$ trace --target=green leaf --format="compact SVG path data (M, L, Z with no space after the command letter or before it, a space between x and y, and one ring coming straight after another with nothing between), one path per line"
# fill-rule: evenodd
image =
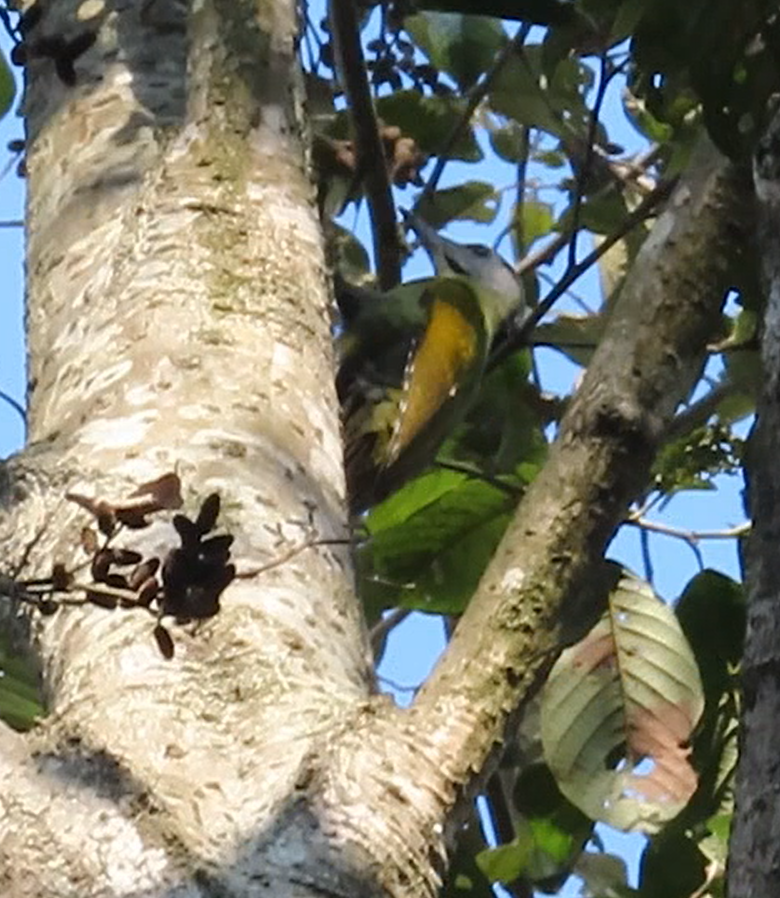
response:
M498 73L492 83L488 95L490 106L494 111L528 127L535 127L561 138L566 142L577 138L586 139L589 128L589 112L583 100L582 91L593 75L578 59L563 58L548 75L542 76L542 48L538 45L526 45L521 56L512 56Z
M702 713L704 703L699 671L673 610L658 600L644 582L626 576L610 596L610 609L583 640L562 653L545 684L542 700L541 730L545 756L562 792L588 816L624 830L655 832L682 809L695 791L698 778L688 762L687 742ZM646 759L652 763L648 773L637 772L637 764ZM619 756L623 766L611 767Z
M454 187L442 189L426 195L421 203L415 207L415 212L431 225L438 229L454 220L470 220L482 223L492 223L498 210L499 195L492 183L471 180Z
M40 688L38 667L32 658L18 655L12 648L8 637L0 632L0 719L15 729L25 731L32 727L36 719L45 713Z
M3 53L0 53L0 117L5 116L11 107L16 93L15 79Z
M579 225L597 234L608 235L614 233L625 220L628 214L628 210L625 199L620 193L613 189L608 188L599 191L591 196L586 197L580 206L579 217ZM562 214L558 223L558 230L566 230L570 225L573 219L573 208L571 207Z
M406 607L436 613L460 613L473 592L509 521L517 499L486 483L449 470L434 470L417 478L372 510L366 521L369 537L358 550L358 573L361 595L371 617L384 607Z
M476 858L481 867L493 879L510 882L508 875L521 876L546 892L558 891L568 876L593 831L594 824L562 794L546 764L539 762L529 764L518 772L511 764L512 751L503 757L498 773L498 780L511 794L511 805L509 809L515 828L515 838L505 847L512 848L510 852L494 854L486 852ZM517 757L526 757L521 750Z
M576 20L579 14L572 3L567 0L490 0L486 3L475 0L415 0L414 8L451 12L468 13L499 18L527 21L540 25L565 24Z
M372 510L365 522L367 538L358 549L359 587L368 618L373 619L385 608L398 606L439 613L459 613L471 597L505 530L524 485L535 477L547 453L543 427L533 403L539 390L528 381L531 363L527 351L514 354L484 377L479 392L465 418L439 451L438 461L457 464L474 473L437 468L411 481ZM498 478L497 484L485 478Z
M747 616L746 603L742 585L722 573L712 570L704 570L697 574L686 586L676 605L676 614L694 653L702 678L704 692L710 703L717 703L730 684L734 670L742 656Z
M538 386L528 381L532 362L528 352L517 352L483 378L479 394L462 423L441 450L440 458L469 462L489 475L517 474L524 483L530 483L546 457L547 444L542 430L547 421L541 420L538 408L542 400ZM518 468L521 464L534 467L532 473L519 474Z
M583 879L587 887L587 892L582 894L605 896L612 898L618 898L635 895L635 891L628 886L628 872L626 863L621 857L603 852L584 852L579 858L575 867L575 873Z
M511 58L502 68L492 83L488 96L490 106L496 112L507 117L524 126L539 128L553 135L560 136L566 131L566 126L551 104L549 98L541 88L539 76L515 58Z
M397 125L405 135L414 139L422 151L428 154L439 153L448 140L455 127L461 124L467 101L463 98L451 96L425 96L415 90L402 90L376 99L378 115L386 125ZM476 140L473 129L469 126L461 135L449 151L449 158L470 162L481 161L483 153Z
M364 246L352 233L334 221L330 224L331 232L331 246L338 261L338 269L341 275L350 283L359 284L363 282L370 273L370 262L368 254Z
M707 820L708 835L699 842L700 849L710 861L714 861L725 869L728 853L729 836L733 817L732 813L718 813Z
M770 41L756 43L752 38L774 8L769 0L739 3L729 0L692 0L683 4L670 0L658 0L647 6L633 36L631 50L634 64L633 93L646 99L648 108L657 119L672 123L670 113L680 95L693 95L703 108L703 119L711 137L723 152L740 157L750 151L769 96L776 87L776 71Z
M517 836L510 842L482 852L476 858L478 866L492 882L510 883L521 878L540 884L559 880L562 870L564 879L568 872L570 858L581 850L582 840L556 825L554 821L544 818L521 819L517 823Z
M446 875L446 879L440 894L440 898L494 898L494 893L490 883L476 862L476 858L486 845L477 813L473 808L470 818L464 827L459 830L454 853L452 854Z
M554 214L553 205L526 198L522 205L519 226L523 239L524 245L529 246L537 239L550 234L554 224Z
M563 168L566 164L566 156L561 150L541 150L533 152L532 158L541 164L553 169Z
M615 40L621 41L626 39L634 32L641 21L647 7L656 0L623 0L616 12L611 31L611 37Z
M740 702L737 673L746 627L746 605L742 585L715 571L705 570L696 575L686 587L676 606L677 615L693 649L702 677L706 706L693 743L693 762L700 775L700 783L696 795L680 819L680 827L700 832L713 815L731 815L733 808L733 780L736 768ZM707 850L702 839L702 851L714 850L715 843Z
M667 836L661 836L651 841L643 854L640 865L640 898L688 898L697 892L706 881L705 858L691 834L674 830Z
M0 719L16 730L23 732L30 729L34 724L36 719L43 714L43 708L37 699L31 700L15 691L15 684L8 682L6 678L0 678Z
M713 478L720 474L737 472L741 465L744 452L744 441L733 434L729 427L719 422L696 428L662 447L657 456L653 466L653 482L656 489L668 495L684 490L713 489Z
M404 26L434 67L451 76L462 90L469 90L490 66L507 41L503 27L499 21L480 16L433 12L414 15L404 20Z
M516 840L492 849L488 849L477 856L477 862L480 868L491 882L511 883L521 877L525 872L529 864L532 846L528 840Z
M623 96L624 110L626 115L640 133L651 141L663 144L669 141L674 133L674 126L667 121L660 120L649 110L645 98L626 91Z
M501 158L510 163L518 163L524 145L523 134L524 128L516 122L510 121L497 126L494 122L494 117L490 117L489 121L485 123L492 149Z

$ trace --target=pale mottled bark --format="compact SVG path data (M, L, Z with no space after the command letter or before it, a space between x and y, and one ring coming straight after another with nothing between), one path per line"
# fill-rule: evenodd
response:
M73 89L59 83L48 60L33 62L28 82L28 302L31 446L12 464L2 540L14 560L42 524L47 528L22 576L46 573L55 558L71 567L84 560L76 538L85 514L62 500L65 490L117 497L140 482L174 469L181 475L189 508L214 490L223 496L222 525L237 536L234 553L240 572L254 569L310 538L346 536L339 425L334 390L330 322L320 235L304 160L294 3L243 4L203 3L189 13L184 3L90 5L95 17L79 22L78 3L56 2L37 28L71 35L84 26L98 30L98 42L77 61L78 83ZM151 639L152 621L144 613L67 608L35 624L53 716L30 742L48 758L31 786L13 764L4 771L3 796L4 894L26 894L32 869L41 894L161 893L174 882L221 879L239 889L262 870L263 891L282 896L295 871L302 882L318 878L333 832L318 837L326 848L300 859L302 841L313 841L311 814L296 797L325 762L332 734L356 726L369 703L367 646L353 592L346 547L314 547L277 568L233 583L217 617L195 628L172 627L177 657L166 662ZM173 541L169 524L123 538L146 554L161 555ZM133 842L120 875L105 847L110 831ZM36 826L49 832L39 849L23 826L50 808ZM89 782L96 775L112 784L109 795L94 795ZM42 847L58 864L35 862ZM351 876L348 863L333 878Z

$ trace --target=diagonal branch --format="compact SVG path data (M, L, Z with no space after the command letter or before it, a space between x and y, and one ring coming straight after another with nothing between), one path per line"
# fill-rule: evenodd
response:
M437 668L419 693L414 706L414 724L445 778L464 783L481 768L502 736L509 712L528 699L573 626L593 615L593 600L588 594L608 541L645 485L655 450L676 408L699 373L710 340L718 327L730 250L745 239L748 181L709 144L702 146L634 263L602 342L563 421L547 463L526 494Z

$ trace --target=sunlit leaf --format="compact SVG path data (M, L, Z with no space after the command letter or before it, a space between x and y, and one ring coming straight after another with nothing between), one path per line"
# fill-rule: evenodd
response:
M453 220L470 220L488 224L494 220L498 209L499 196L493 184L486 182L473 180L462 183L455 187L442 189L424 197L415 210L422 218L438 229Z
M718 421L712 424L695 428L663 446L657 455L653 468L653 481L655 488L667 494L688 490L713 489L713 478L719 474L735 473L739 470L744 450L744 441L734 435L726 425Z
M481 75L493 62L496 55L508 40L500 22L483 16L428 12L405 18L404 26L436 69L450 75L462 90L470 89Z
M450 96L425 96L415 90L401 90L377 99L377 113L386 125L397 125L406 136L412 137L423 152L433 154L440 152L447 142L455 127L461 125L466 102L465 98ZM466 128L453 146L449 148L449 158L474 162L483 159L483 153L477 142L472 128Z
M528 246L540 237L549 235L552 230L554 222L553 206L549 204L527 198L522 204L519 224L525 245Z
M37 718L45 714L40 687L38 669L32 659L26 656L21 656L14 651L8 639L0 633L0 719L15 729L22 731L30 729Z
M592 834L594 823L562 795L545 763L531 763L518 771L513 769L505 753L498 772L498 778L510 803L509 811L515 830L515 838L493 850L483 851L477 858L480 868L494 881L509 883L519 878L548 893L557 891L566 880L583 848ZM487 797L490 801L494 794L488 790Z
M609 610L584 639L562 653L543 690L541 729L546 759L563 793L593 819L601 820L621 829L653 832L682 809L697 787L697 777L689 762L687 743L704 707L702 688L696 663L672 610L656 598L651 589L639 580L625 577L611 595Z

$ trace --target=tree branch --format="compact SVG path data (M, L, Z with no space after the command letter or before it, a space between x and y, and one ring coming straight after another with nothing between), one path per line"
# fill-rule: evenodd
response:
M780 867L780 845L772 835L780 826L780 809L775 801L767 800L767 786L776 782L777 763L775 746L780 735L780 695L777 673L780 662L780 554L777 550L777 535L780 524L780 467L777 462L780 451L780 108L775 97L770 123L755 152L754 179L758 210L758 241L766 305L762 338L763 386L757 405L757 420L746 465L747 506L754 525L746 550L748 615L741 677L744 700L741 704L739 765L736 781L736 805L731 830L727 889L730 895L769 898L777 893L777 872Z
M401 281L401 250L387 162L381 138L367 76L354 0L330 0L329 15L343 89L347 98L354 132L358 174L363 178L372 224L372 231L379 284L382 290L389 290Z
M744 238L746 179L709 144L704 144L636 260L598 350L565 417L544 469L530 486L444 655L415 701L415 723L431 745L442 747L433 759L446 779L465 782L472 771L481 769L494 745L501 741L508 711L528 699L573 625L594 613L588 591L607 542L644 486L656 448L675 409L696 376L719 322L730 248Z
M606 51L602 50L600 57L599 76L599 82L596 97L593 108L590 112L584 160L579 170L576 174L575 193L573 204L571 235L569 249L568 268L572 268L576 265L577 257L577 242L582 206L586 185L590 178L594 154L594 147L599 116L606 94L607 89L612 79L619 69L614 67L610 72L610 62Z

